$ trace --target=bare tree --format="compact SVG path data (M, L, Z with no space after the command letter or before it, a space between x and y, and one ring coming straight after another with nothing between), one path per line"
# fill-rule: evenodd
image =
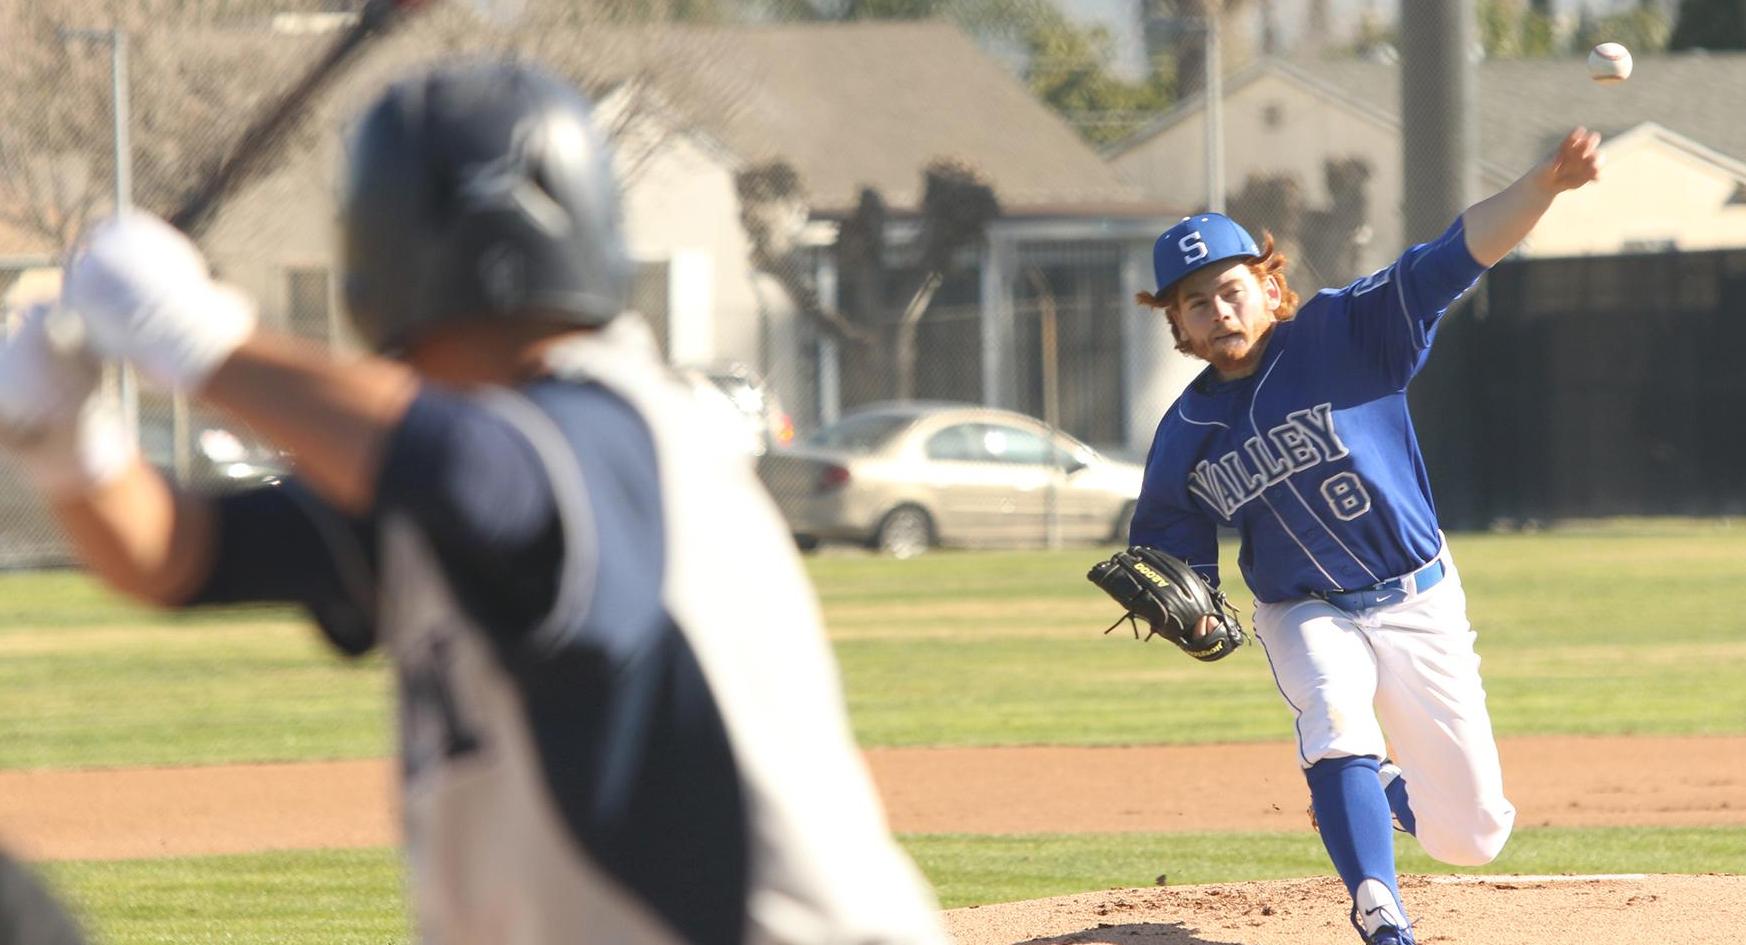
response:
M131 102L132 197L135 204L158 213L169 213L221 161L247 117L289 85L334 38L332 32L298 32L275 28L275 16L333 10L325 0L0 0L0 35L7 38L7 54L0 58L0 222L41 239L48 248L66 248L88 218L114 205L113 114L108 46L91 40L109 29L124 32L128 51L127 88ZM658 107L662 80L682 72L708 72L707 43L690 34L643 29L650 22L678 17L711 23L716 5L700 0L526 0L523 16L503 24L483 24L467 12L434 5L402 26L403 38L371 52L355 71L371 73L370 59L429 60L432 50L524 56L547 63L598 96L610 88L628 88L634 100L618 113L617 132ZM653 141L692 128L691 114L727 115L744 89L721 81L684 88L690 112L665 114ZM307 121L277 157L291 162L331 128ZM361 84L352 82L333 94L357 96Z
M1339 284L1357 277L1360 257L1369 233L1369 182L1374 170L1367 159L1355 156L1327 160L1322 167L1329 200L1326 206L1307 206L1301 181L1293 174L1253 175L1246 179L1242 189L1228 198L1231 216L1272 234L1278 247L1302 270L1307 282L1320 286Z
M896 387L893 394L900 400L915 397L916 352L915 347L917 327L960 250L982 243L989 223L1000 215L1000 207L994 191L968 164L944 159L933 162L926 168L922 212L923 216L921 268L924 274L898 322L894 351Z
M871 187L862 190L854 211L840 224L832 252L838 276L838 307L826 307L819 298L807 252L797 238L810 213L798 175L785 163L773 162L748 168L736 177L743 225L750 241L753 266L775 278L803 315L836 340L850 346L855 354L844 367L844 383L852 403L885 395L907 400L916 394L916 332L940 285L962 252L984 239L987 226L1001 212L994 192L974 170L960 162L941 159L925 168L920 240L920 278L901 314L892 320L889 301L894 268L887 252L888 213L883 197ZM889 334L891 345L880 344Z
M114 130L108 45L89 42L101 29L123 31L128 51L127 87L132 109L131 133L133 202L160 213L168 211L217 163L229 143L227 132L264 96L281 85L310 48L308 41L261 42L261 35L237 32L215 33L213 21L188 18L189 5L160 0L126 4L87 0L34 3L9 0L0 6L0 34L8 37L7 55L0 58L0 219L58 249L67 247L90 216L114 205Z
M1242 62L1248 55L1247 38L1231 27L1254 6L1255 0L1152 0L1155 18L1166 26L1165 33L1169 38L1167 48L1159 51L1168 53L1176 71L1175 89L1183 96L1200 91L1205 85L1206 41L1205 26L1211 17L1218 16L1221 27L1222 59L1227 69Z
M1304 26L1300 47L1303 51L1319 55L1330 45L1330 38L1333 32L1333 23L1329 0L1310 0L1304 19Z
M1290 258L1300 260L1305 213L1302 184L1294 173L1254 174L1246 178L1241 189L1227 197L1227 211L1234 218L1241 221L1259 238L1263 231L1272 235L1278 248Z
M825 306L820 298L799 236L811 213L797 172L786 162L774 161L746 168L736 176L736 188L740 203L740 220L749 240L752 265L775 279L801 312L837 340L859 346L872 346L876 337L867 329L850 321L836 308Z
M1357 277L1361 251L1369 238L1369 181L1373 173L1371 163L1363 157L1352 156L1343 158L1331 158L1324 163L1324 178L1330 198L1327 207L1306 212L1302 241L1305 258L1325 284L1340 284Z
M8 36L7 55L0 58L0 220L56 248L66 246L101 195L91 186L110 170L101 142L108 138L107 62L93 56L74 57L37 8L14 2L0 10L0 35Z
M1278 56L1285 51L1281 25L1275 0L1258 0L1261 20L1261 51L1268 56Z

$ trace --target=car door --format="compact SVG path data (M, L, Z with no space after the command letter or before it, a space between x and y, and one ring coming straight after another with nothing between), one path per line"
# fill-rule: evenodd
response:
M1065 438L1057 438L1056 463L1059 470L1055 500L1062 540L1075 543L1100 542L1110 539L1121 504L1110 495L1105 484L1100 482L1092 465L1102 460L1086 446Z
M990 482L988 470L992 460L985 448L982 425L977 423L955 423L931 433L924 442L926 486L935 498L937 538L944 544L986 544L997 531L1001 522L1002 489Z
M1046 514L1051 483L1059 473L1053 461L1055 452L1042 432L1015 424L995 421L981 424L979 432L980 444L988 460L984 464L984 483L998 510L989 538L994 543L1040 547L1047 539Z

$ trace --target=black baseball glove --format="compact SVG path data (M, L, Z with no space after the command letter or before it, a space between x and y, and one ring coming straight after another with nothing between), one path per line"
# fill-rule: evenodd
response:
M1127 613L1103 632L1107 633L1128 620L1138 639L1148 640L1155 635L1164 637L1198 660L1209 662L1224 658L1247 641L1236 613L1226 596L1208 583L1181 560L1150 547L1134 546L1094 565L1086 577L1123 606ZM1203 615L1214 618L1212 626L1203 637L1193 638L1192 630ZM1138 627L1141 620L1149 626L1149 632L1141 638Z

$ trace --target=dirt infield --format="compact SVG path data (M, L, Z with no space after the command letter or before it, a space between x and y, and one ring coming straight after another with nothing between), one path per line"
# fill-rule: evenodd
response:
M957 749L875 751L868 754L895 826L901 832L1027 833L1298 830L1305 827L1308 793L1290 743L1172 747ZM1746 737L1616 738L1530 737L1501 742L1507 792L1517 806L1522 826L1746 826ZM1219 796L1217 806L1199 799Z
M873 750L867 756L896 830L906 833L1036 833L1303 830L1308 796L1288 743L1183 747L932 749ZM392 767L382 760L307 764L67 771L0 772L0 839L31 859L108 859L294 849L389 845L395 841ZM1528 826L1746 826L1746 737L1628 738L1534 738L1506 740L1502 745L1508 790ZM1224 801L1211 806L1194 799L1218 795Z
M1304 830L1307 795L1288 743L1185 747L874 750L867 756L897 831L909 833ZM0 839L30 859L102 859L385 845L395 842L392 765L376 760L306 764L0 773ZM1403 888L1422 943L1723 945L1738 942L1746 925L1746 876L1654 876L1618 878L1496 878L1450 882L1450 877L1407 877ZM1344 888L1330 878L1110 891L949 911L947 919L959 945L1131 945L1322 945L1359 941L1345 922ZM1746 826L1746 738L1540 738L1506 740L1502 747L1509 791L1526 826ZM1219 806L1192 802L1214 794L1225 799Z
M1404 877L1401 885L1420 945L1479 943L1488 945L1720 945L1738 942L1746 925L1746 878L1735 876L1642 876L1638 877L1490 877L1456 880L1452 877ZM1043 900L953 910L946 915L957 945L1300 945L1355 944L1360 940L1345 920L1348 899L1338 881L1331 878L1097 892Z

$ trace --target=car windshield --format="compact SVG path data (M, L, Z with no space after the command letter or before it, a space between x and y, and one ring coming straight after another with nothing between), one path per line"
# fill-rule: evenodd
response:
M869 453L881 448L899 431L910 424L914 418L908 416L881 413L850 416L813 434L808 441L809 445L855 453Z
M1095 449L1064 433L1058 434L1060 441L1057 448L1059 452L1081 463L1089 464L1101 460L1101 454Z

